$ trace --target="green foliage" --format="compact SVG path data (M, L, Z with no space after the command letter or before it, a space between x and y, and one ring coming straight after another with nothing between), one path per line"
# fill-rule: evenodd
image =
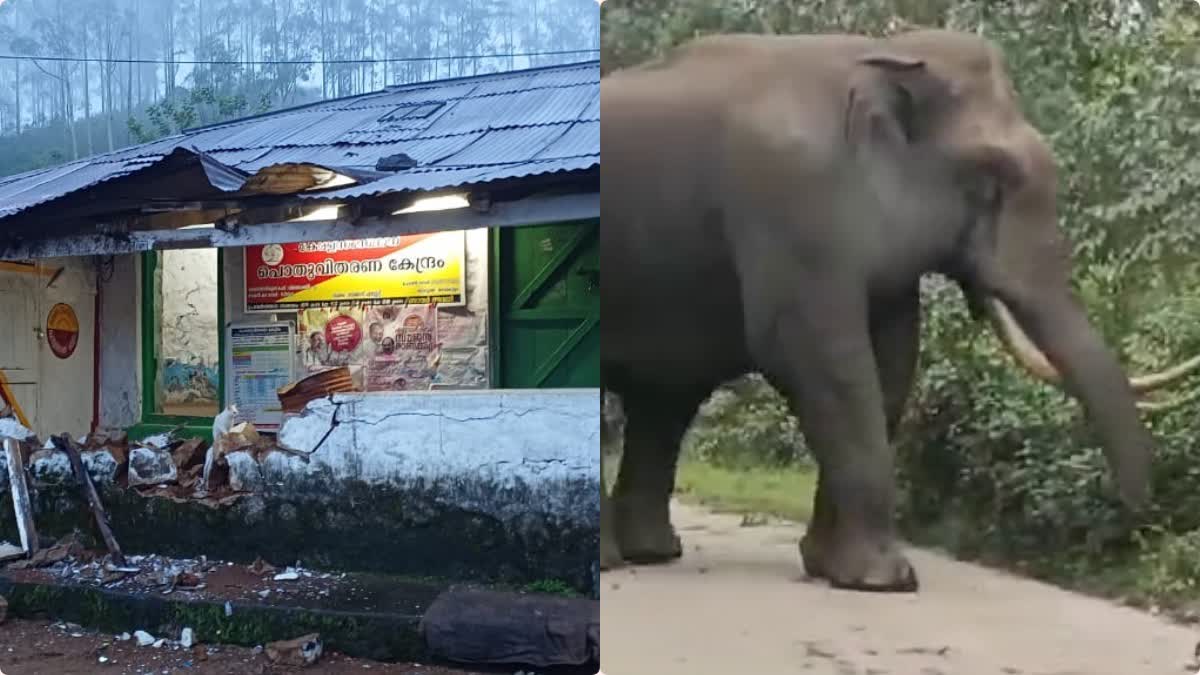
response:
M1200 352L1200 50L1200 9L1193 3L1130 3L1113 0L1037 0L999 3L982 0L822 0L608 0L602 19L602 51L606 71L647 60L698 34L741 31L781 33L851 31L884 35L914 24L979 31L1002 46L1027 115L1053 145L1058 165L1061 224L1074 246L1074 283L1093 320L1132 372L1158 369ZM1104 459L1076 401L1020 372L992 335L969 319L957 289L934 278L923 286L925 313L921 373L898 447L902 520L912 537L946 543L960 552L1029 563L1032 569L1057 569L1060 574L1104 574L1099 559L1117 566L1136 560L1138 591L1156 598L1196 591L1200 556L1200 420L1194 404L1144 416L1158 442L1153 475L1155 499L1151 512L1135 525L1117 503ZM786 462L800 434L762 383L718 393L698 420L689 451L700 458L733 464Z
M701 408L697 418L684 442L684 451L688 457L723 467L790 466L807 459L797 420L791 415L786 401L759 375L745 377L717 390Z
M192 90L174 100L166 100L148 106L145 111L146 121L131 116L126 122L134 142L144 143L177 133L192 127L217 123L234 119L253 113L262 113L271 110L271 97L267 94L262 94L253 110L245 93L241 91L224 95L217 93L212 87L201 87Z

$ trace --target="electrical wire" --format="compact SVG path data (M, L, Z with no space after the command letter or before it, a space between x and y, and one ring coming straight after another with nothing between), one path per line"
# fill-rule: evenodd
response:
M133 59L90 57L46 56L11 54L0 54L0 61L30 61L87 63L127 65L168 65L223 66L284 65L368 65L375 64L453 61L493 58L515 58L591 54L598 54L600 49L575 49L512 53L409 57L373 59L291 60L285 61L255 60L226 60L206 61L184 60L169 61L160 59Z

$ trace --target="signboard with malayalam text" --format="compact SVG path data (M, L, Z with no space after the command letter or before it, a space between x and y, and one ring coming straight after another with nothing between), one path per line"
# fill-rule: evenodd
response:
M451 231L346 241L309 242L250 246L245 248L245 308L247 312L278 312L310 308L355 305L421 305L460 306L465 303L465 231Z

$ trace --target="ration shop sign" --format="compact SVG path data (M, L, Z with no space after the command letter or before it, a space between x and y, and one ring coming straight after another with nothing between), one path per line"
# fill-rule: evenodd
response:
M245 248L245 304L247 312L270 312L351 305L423 305L462 306L465 300L465 231L454 231L346 241L333 241L249 246Z
M53 354L61 359L66 359L73 354L78 344L80 328L78 319L72 306L64 303L59 303L54 305L48 313L46 325L47 341Z

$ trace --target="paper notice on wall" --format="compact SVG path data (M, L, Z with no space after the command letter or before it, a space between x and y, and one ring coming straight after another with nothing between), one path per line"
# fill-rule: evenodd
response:
M432 305L415 307L390 305L372 307L367 310L367 348L369 355L366 371L366 391L428 390L432 384L437 365L437 308Z
M486 311L472 312L463 308L441 308L438 313L437 330L438 342L443 349L460 349L480 347L487 345L487 318Z
M467 347L469 348L441 349L439 356L439 363L433 382L434 388L457 389L488 388L488 355L486 347Z
M282 421L282 409L276 391L293 380L293 346L294 326L289 322L237 325L228 327L227 343L231 397L243 419L251 422L261 429L270 430L278 428Z
M306 372L313 373L335 367L359 365L365 362L368 353L364 333L364 311L360 308L340 309L308 309L300 311L300 342L303 366Z

